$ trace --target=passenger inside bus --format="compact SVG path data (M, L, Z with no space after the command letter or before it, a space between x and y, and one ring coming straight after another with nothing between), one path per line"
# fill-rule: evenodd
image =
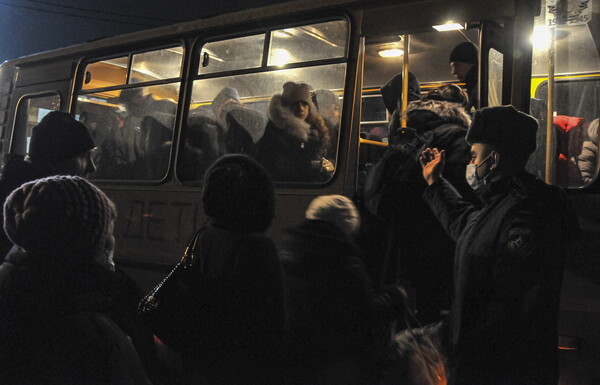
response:
M583 148L583 139L584 129L582 125L583 118L563 115L558 115L553 118L553 122L556 134L557 144L556 175L555 182L562 186L582 186L582 173L580 169L579 161Z
M467 106L467 111L471 111L472 108L477 108L478 104L477 88L478 74L478 49L472 42L464 42L457 45L450 54L449 59L452 74L461 82L466 83L466 87L469 98L469 103Z
M284 84L282 94L277 94L272 97L269 106L269 120L263 137L257 144L257 159L267 170L275 181L297 181L320 182L328 180L333 172L333 164L326 157L330 147L330 137L328 129L311 98L311 87L305 83L297 83L289 81Z
M338 96L332 91L325 89L318 89L313 94L313 101L317 108L320 115L322 116L329 131L330 141L330 147L327 154L327 158L335 163L341 118L341 102Z
M241 101L237 89L230 87L224 87L211 103L211 107L218 122L223 126L224 130L223 136L221 140L225 142L226 153L242 153L253 156L256 151L256 143L261 139L264 134L266 125L266 119L260 112L245 107Z
M402 88L403 78L401 73L396 75L386 84L380 90L386 109L390 115L387 136L389 143L393 143L397 136L397 131L401 124L402 98ZM418 78L411 72L409 72L409 83L408 88L409 102L419 100L421 96L420 84Z

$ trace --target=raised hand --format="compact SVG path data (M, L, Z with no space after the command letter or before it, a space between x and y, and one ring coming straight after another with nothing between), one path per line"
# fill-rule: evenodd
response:
M423 176L426 182L430 185L437 181L441 176L444 169L445 163L445 150L440 151L436 148L426 148L421 154L419 158L423 171Z

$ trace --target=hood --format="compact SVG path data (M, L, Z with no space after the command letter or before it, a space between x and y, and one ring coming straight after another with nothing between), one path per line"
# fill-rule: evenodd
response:
M380 90L383 98L384 104L389 113L392 114L398 107L400 103L402 94L402 74L397 74L385 85ZM415 75L409 72L409 85L408 90L409 102L419 100L421 96L419 79Z
M296 117L288 107L283 104L282 95L278 94L273 96L270 102L268 112L269 119L280 129L289 135L307 143L311 128L311 124L308 122L315 122L322 121L322 117L318 114L317 109L313 102L309 99L308 103L310 112L306 120L302 120Z
M406 111L407 119L407 125L422 133L433 129L443 124L456 124L468 128L472 120L469 115L460 104L436 100L418 100L410 103Z

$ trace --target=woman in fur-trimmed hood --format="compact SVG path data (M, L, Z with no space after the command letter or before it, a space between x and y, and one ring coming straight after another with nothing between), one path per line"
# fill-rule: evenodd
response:
M330 175L325 166L328 162L324 157L328 151L330 139L328 129L318 111L311 98L311 89L309 85L302 83L286 82L283 86L283 93L274 95L270 101L268 113L269 119L264 135L258 143L257 158L270 174L275 181L319 181L326 180Z

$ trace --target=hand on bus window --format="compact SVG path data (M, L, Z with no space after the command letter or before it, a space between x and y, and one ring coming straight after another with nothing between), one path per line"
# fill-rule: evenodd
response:
M422 153L419 158L423 171L423 176L426 182L430 185L434 183L439 180L441 176L444 169L445 163L445 150L440 151L436 148L426 148Z

